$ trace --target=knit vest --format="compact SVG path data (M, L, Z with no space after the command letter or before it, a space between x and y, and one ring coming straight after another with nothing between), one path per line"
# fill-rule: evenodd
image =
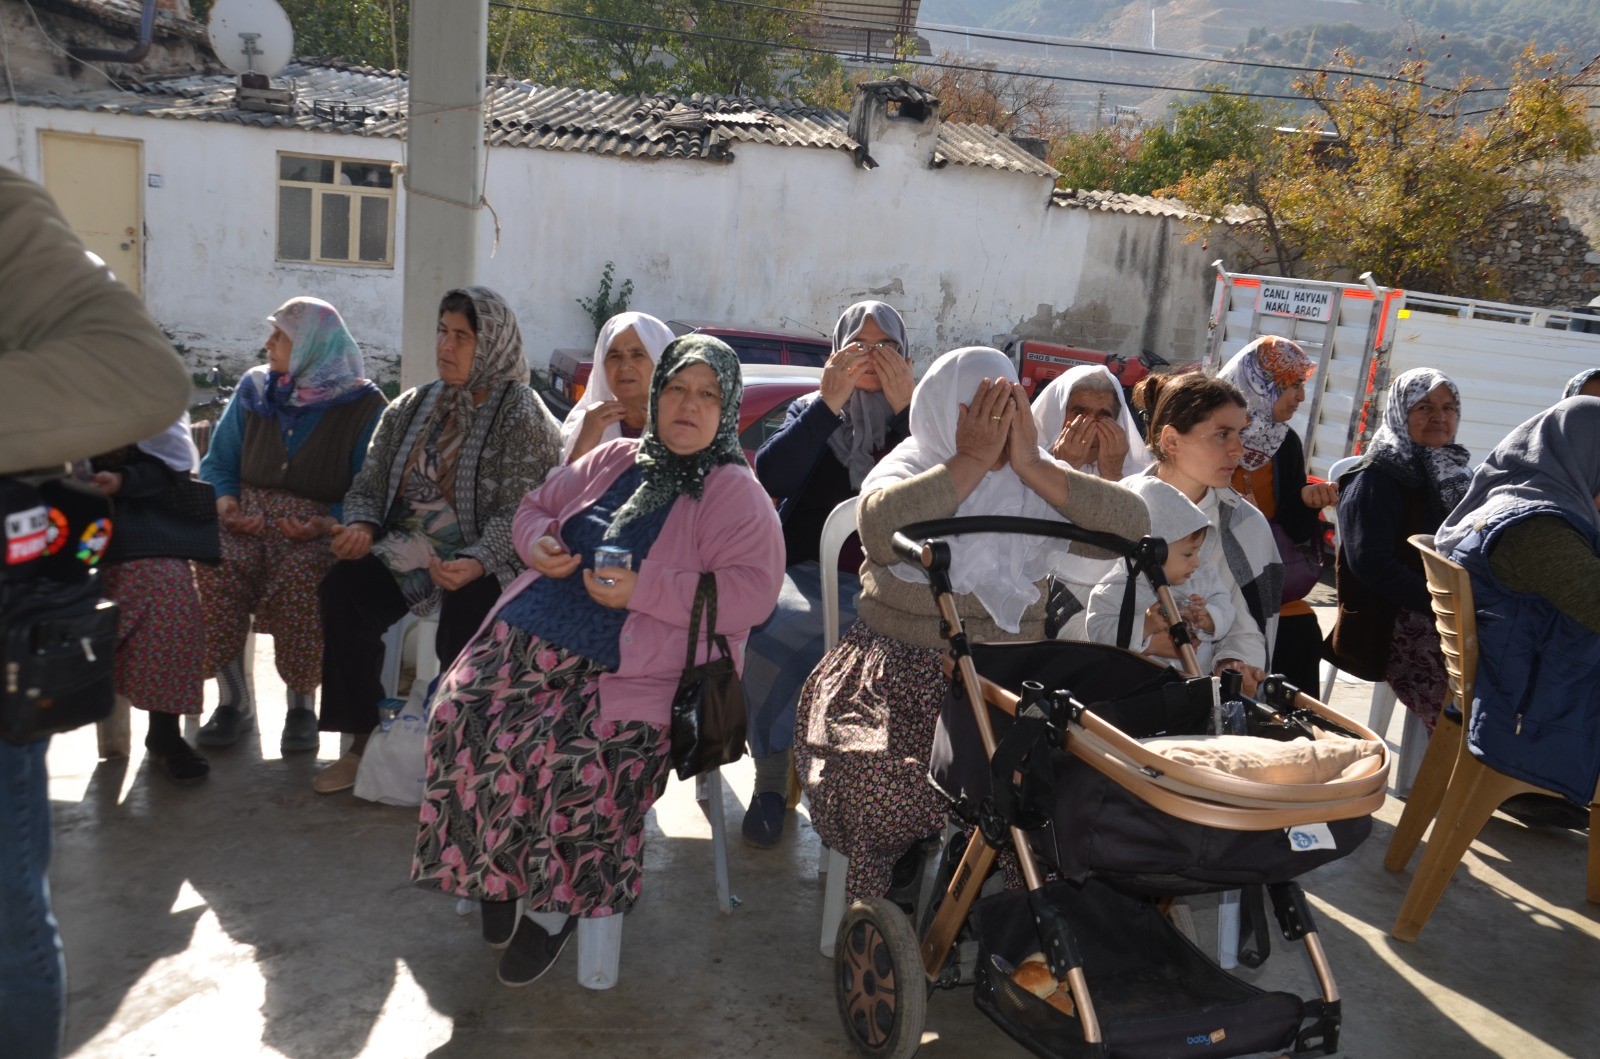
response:
M371 421L387 403L380 393L369 393L353 401L327 409L292 457L288 455L282 431L274 419L245 411L244 438L240 461L240 480L244 484L260 488L280 489L325 505L339 503L351 484L351 453Z

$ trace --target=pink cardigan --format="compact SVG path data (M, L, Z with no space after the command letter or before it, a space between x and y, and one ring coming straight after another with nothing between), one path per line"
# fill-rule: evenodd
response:
M684 666L690 611L701 572L715 570L717 585L717 620L741 671L748 630L766 619L776 605L783 579L784 548L780 524L771 501L746 465L720 465L707 475L701 500L677 499L647 556L637 567L638 577L621 635L620 669L600 676L600 717L609 721L641 721L664 725ZM517 552L526 564L535 541L594 503L633 462L639 440L618 439L597 447L571 464L554 470L543 485L526 495L514 517L513 538ZM541 575L529 568L505 590L483 625L487 628L502 607ZM697 660L708 661L703 628Z

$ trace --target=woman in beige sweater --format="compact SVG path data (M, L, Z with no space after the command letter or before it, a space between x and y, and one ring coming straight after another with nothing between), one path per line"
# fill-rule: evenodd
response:
M857 517L864 551L859 619L813 671L802 692L796 717L796 765L809 797L813 823L824 842L851 861L845 890L851 899L885 894L910 880L894 878L897 859L941 827L947 804L927 780L927 764L939 708L948 685L940 667L944 646L935 602L922 571L897 561L890 544L895 531L913 522L959 515L1006 515L1057 518L1135 538L1148 532L1148 514L1140 498L1114 484L1068 469L1040 450L1035 425L1009 359L994 349L970 347L942 355L918 385L911 403L911 436L884 459L862 484ZM1045 607L1044 578L1066 553L1065 542L1013 535L978 534L952 538L951 578L966 631L976 642L1042 638Z

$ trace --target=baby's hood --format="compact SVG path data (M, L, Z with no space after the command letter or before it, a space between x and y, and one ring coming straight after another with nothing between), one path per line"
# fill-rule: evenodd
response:
M1208 530L1202 544L1202 563L1209 562L1215 547L1217 534L1210 532L1211 526L1205 513L1177 489L1153 476L1133 476L1120 483L1141 496L1145 502L1150 515L1151 535L1161 538L1171 544L1203 528Z

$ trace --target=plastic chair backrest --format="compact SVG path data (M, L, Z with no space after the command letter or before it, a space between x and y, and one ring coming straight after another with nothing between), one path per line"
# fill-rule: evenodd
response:
M1331 464L1326 481L1337 483L1340 476L1347 472L1360 462L1361 456L1357 455L1342 458ZM1337 510L1336 506L1329 509L1328 520L1333 529L1333 544L1337 547L1340 538L1338 529Z
M1409 541L1421 554L1449 682L1450 693L1462 712L1464 730L1469 717L1478 662L1478 643L1476 635L1476 618L1470 576L1465 568L1435 550L1433 534L1421 534L1410 536Z
M821 533L819 551L825 649L831 650L839 638L839 592L838 559L844 543L856 529L856 499L852 497L839 503L827 517Z

